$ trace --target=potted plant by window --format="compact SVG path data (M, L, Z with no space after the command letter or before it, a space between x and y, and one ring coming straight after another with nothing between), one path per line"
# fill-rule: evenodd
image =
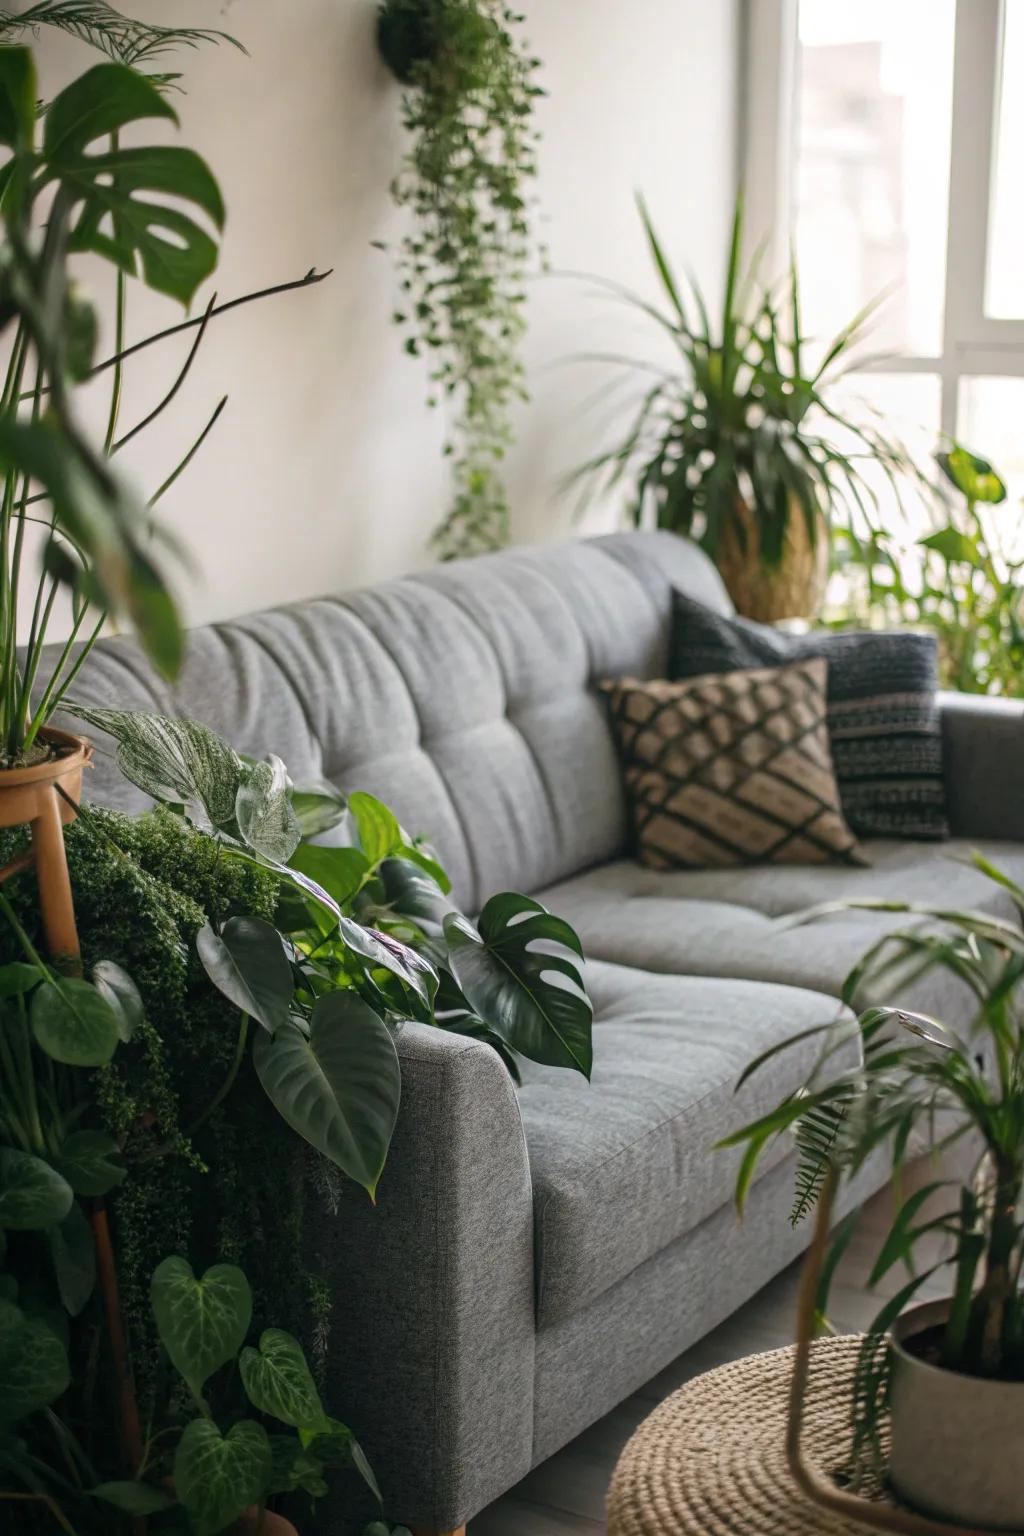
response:
M909 1277L878 1314L862 1347L851 1404L854 1437L853 1477L876 1473L884 1459L878 1430L888 1414L891 1436L888 1476L899 1496L926 1515L976 1528L1024 1528L1024 1482L1019 1474L1024 1443L1024 1222L1024 933L1019 922L934 907L861 902L849 906L906 911L916 924L875 944L847 980L845 1001L883 984L892 991L938 967L969 987L978 1003L971 1030L962 1035L936 1019L894 1007L871 1007L858 1019L822 1024L820 1056L804 1088L721 1144L745 1146L736 1197L742 1208L760 1153L778 1134L793 1130L800 1153L795 1221L825 1195L818 1226L823 1258L833 1189L885 1148L898 1175L916 1131L939 1137L944 1149L969 1137L983 1149L976 1175L970 1183L936 1181L916 1190L902 1202L878 1255L872 1284L904 1263ZM824 1314L833 1267L854 1229L856 1216L840 1224L825 1264L816 1306ZM1024 916L1024 889L976 854L975 864L1010 894ZM950 1274L949 1296L912 1306L922 1286L945 1270ZM743 1076L749 1076L796 1041L788 1040L754 1061ZM860 1060L851 1063L851 1040L860 1043ZM938 1257L926 1247L944 1238Z
M640 402L624 438L574 471L569 483L582 483L588 496L624 483L633 485L629 514L639 526L652 518L657 525L697 539L717 565L739 614L764 622L816 615L828 576L830 527L848 523L855 513L871 519L878 500L877 478L864 470L874 464L899 496L899 477L915 471L905 451L867 412L844 409L833 391L854 347L863 341L871 309L858 314L825 349L814 348L802 332L798 276L794 265L784 286L761 284L757 259L744 268L742 207L737 204L728 252L721 317L716 326L699 285L675 274L641 199L640 215L666 304L663 308L616 284L597 280L651 321L669 341L676 357L670 365L587 353L582 357L612 364L643 379Z

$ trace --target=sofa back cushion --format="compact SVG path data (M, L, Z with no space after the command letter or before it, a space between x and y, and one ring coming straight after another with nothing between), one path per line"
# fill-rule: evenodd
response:
M634 533L505 552L457 563L338 597L311 601L193 630L182 675L173 690L154 675L132 638L115 637L98 644L75 684L74 696L88 703L198 718L247 755L280 754L296 779L327 779L347 791L363 788L390 803L409 832L430 837L453 878L457 899L471 911L497 888L537 889L622 853L628 841L615 749L595 681L608 676L665 676L673 586L724 612L729 605L714 569L697 548L667 533ZM122 780L102 741L85 793L97 802L133 810L146 802Z

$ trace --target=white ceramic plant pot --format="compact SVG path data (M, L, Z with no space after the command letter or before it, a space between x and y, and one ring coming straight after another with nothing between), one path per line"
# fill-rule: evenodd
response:
M1024 1530L1024 1383L993 1381L945 1370L919 1358L905 1349L903 1341L946 1320L948 1299L917 1305L901 1315L891 1331L891 1480L900 1497L924 1513L964 1525L1000 1530Z

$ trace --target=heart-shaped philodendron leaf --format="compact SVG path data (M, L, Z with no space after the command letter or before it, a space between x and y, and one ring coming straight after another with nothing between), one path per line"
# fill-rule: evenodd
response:
M296 1428L313 1429L326 1422L323 1407L301 1346L294 1336L284 1330L268 1329L260 1337L258 1350L246 1346L239 1358L239 1368L243 1386L253 1406L260 1411Z
M42 1230L63 1221L73 1205L73 1191L67 1180L47 1162L31 1154L7 1147L0 1147L0 1226L18 1230Z
M27 1315L17 1306L7 1301L0 1302L0 1426L10 1425L51 1403L65 1391L70 1383L70 1368L65 1350L59 1339L42 1319Z
M92 1129L72 1133L64 1142L54 1165L76 1194L87 1197L98 1197L108 1193L126 1179L127 1171L117 1144L107 1132Z
M30 1014L32 1029L36 1042L52 1059L70 1066L89 1067L105 1065L112 1057L121 1037L118 1013L93 985L78 978L65 977L42 984L32 995Z
M513 892L493 896L483 907L476 929L462 914L450 914L443 922L449 949L449 962L456 981L474 1013L507 1044L524 1056L547 1065L575 1068L589 1078L592 1065L592 1010L576 959L582 959L582 948L574 930L535 901Z
M116 738L118 765L125 777L156 801L180 803L194 808L215 827L227 826L233 819L237 792L243 776L243 766L236 753L213 732L194 721L142 711L117 711L65 700L64 708L86 723Z
M271 1446L264 1427L254 1421L244 1420L233 1425L225 1437L210 1419L193 1420L183 1432L174 1458L174 1480L179 1499L195 1525L198 1536L216 1536L250 1505L260 1502L269 1487L272 1469Z
M271 1037L261 1031L254 1044L254 1062L263 1087L285 1122L373 1196L386 1158L398 1110L401 1088L400 1066L390 1032L375 1012L352 991L338 991L323 995L314 1006L308 1038L302 1026L289 1021Z
M293 974L279 932L263 920L249 915L228 918L219 935L208 921L197 935L196 946L201 962L214 985L232 1002L272 1034L286 1021L294 992Z
M244 1341L251 1320L252 1302L250 1287L243 1272L234 1265L216 1264L197 1279L189 1262L180 1256L171 1256L158 1266L151 1279L151 1301L161 1340L173 1365L185 1380L196 1399L201 1402L204 1385L213 1372L236 1356Z
M348 809L354 820L361 848L371 866L375 866L384 858L400 849L403 839L401 828L395 816L388 807L371 795L357 790L348 796Z
M292 856L301 838L301 828L291 802L291 784L284 762L272 753L267 760L244 764L243 779L236 796L235 813L238 828L244 841L257 853L275 862L285 862Z

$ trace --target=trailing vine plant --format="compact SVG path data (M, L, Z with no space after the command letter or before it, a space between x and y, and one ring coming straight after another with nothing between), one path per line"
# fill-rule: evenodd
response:
M532 105L543 92L534 79L540 61L532 56L519 31L524 17L501 0L384 0L379 13L379 41L383 57L404 87L401 116L411 144L391 190L395 203L413 213L413 228L396 250L402 298L393 320L406 331L405 351L429 361L430 404L449 401L455 416L444 450L453 465L454 491L452 506L432 537L441 559L448 559L503 547L509 538L508 504L501 465L513 437L510 416L515 401L527 399L520 345L525 329L525 277L535 249L526 183L537 173L537 136Z

